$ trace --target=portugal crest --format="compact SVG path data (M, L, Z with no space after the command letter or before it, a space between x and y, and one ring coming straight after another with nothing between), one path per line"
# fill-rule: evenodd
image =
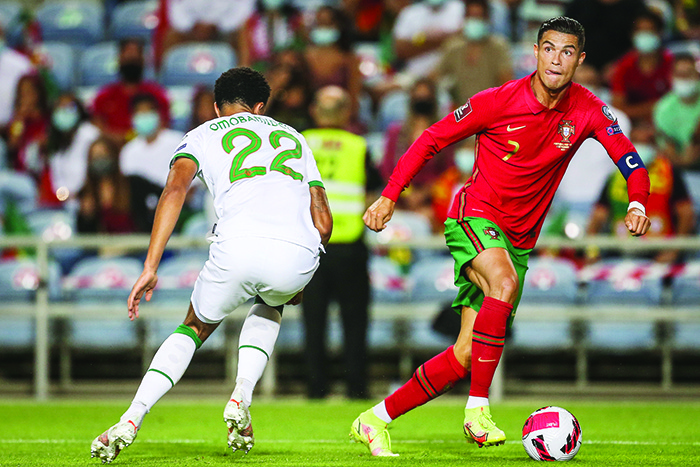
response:
M572 143L571 144L570 139L575 133L575 126L572 120L562 120L559 124L558 133L563 139L559 142L555 142L554 145L563 151L571 147Z
M488 235L490 236L492 240L498 240L500 233L497 231L492 227L487 227L489 228L484 229L484 234Z

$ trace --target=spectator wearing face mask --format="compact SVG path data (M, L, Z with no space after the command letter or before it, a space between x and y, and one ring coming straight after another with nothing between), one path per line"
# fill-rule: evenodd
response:
M399 159L422 133L426 129L439 120L436 87L434 82L427 78L417 80L410 91L409 113L405 121L391 124L386 132L385 150L384 155L378 168L383 179L388 179ZM438 177L450 167L454 165L454 150L451 146L437 154L432 161L428 164L415 176L405 194L399 201L399 207L423 214L428 218L433 219L431 195L432 185ZM442 229L438 224L435 228Z
M694 147L700 145L700 75L698 71L695 57L689 54L678 54L674 59L671 91L658 101L655 107L653 116L661 149L678 166L692 169L696 171L700 168L700 155ZM693 142L696 135L699 141Z
M513 70L508 43L504 38L491 33L489 21L489 6L487 0L466 0L466 16L463 26L463 34L449 39L441 48L441 58L435 74L437 78L445 83L451 94L454 104L458 106L464 103L473 95L485 89L502 85L513 78Z
M463 2L459 0L424 0L408 6L401 10L396 20L393 31L394 45L397 58L405 63L404 71L415 77L424 77L429 75L436 67L440 59L439 49L450 36L459 33L462 28L465 14L465 7Z
M650 193L646 207L646 216L652 221L647 235L654 237L668 237L678 235L690 235L694 232L695 222L695 215L687 186L679 170L673 166L671 162L653 143L653 137L647 137L650 133L642 126L635 127L630 134L630 138L648 171L651 182ZM609 233L622 238L628 235L624 220L629 202L625 187L626 182L622 174L617 171L610 175L591 213L587 230L587 234ZM679 259L679 252L667 249L654 255L656 262L672 263ZM597 259L594 255L589 260Z
M159 104L161 118L166 124L170 122L169 102L165 91L159 84L143 79L145 63L143 43L136 39L125 39L120 43L118 60L119 66L119 80L104 87L99 91L94 101L92 111L94 122L104 135L120 146L133 136L132 127L132 116L130 103L137 94L150 94Z
M612 98L612 105L625 112L633 122L638 121L651 122L653 108L657 101L670 90L673 58L670 52L662 46L663 20L655 12L648 10L638 17L634 24L632 38L634 49L626 54L616 63L611 82Z
M135 231L134 217L130 209L130 195L129 186L124 176L119 170L119 151L112 141L104 137L99 137L89 148L86 180L78 195L80 205L77 220L77 228L79 233L131 233Z
M151 94L141 94L134 97L131 104L132 112L132 123L136 136L123 147L120 157L120 170L127 177L131 189L132 201L131 209L134 214L137 230L143 232L150 232L158 199L166 182L170 167L170 160L173 153L179 146L183 136L181 132L167 128L161 114L158 101Z
M57 198L61 202L76 198L79 190L84 185L87 171L87 163L89 147L100 136L99 129L88 120L88 116L81 102L71 93L65 93L58 97L53 107L48 137L47 148L51 179L51 184Z
M310 80L315 90L328 86L337 86L347 91L351 97L351 123L356 121L359 108L359 96L361 92L362 82L359 66L359 59L352 49L351 33L349 19L344 12L336 8L328 6L322 6L317 10L314 23L309 33L311 44L304 50L304 55L310 74Z

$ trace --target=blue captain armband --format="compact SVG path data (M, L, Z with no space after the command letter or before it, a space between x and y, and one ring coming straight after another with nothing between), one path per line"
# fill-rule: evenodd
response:
M632 173L634 171L638 169L644 169L646 168L640 156L635 152L630 152L621 157L616 164L624 177L627 180Z

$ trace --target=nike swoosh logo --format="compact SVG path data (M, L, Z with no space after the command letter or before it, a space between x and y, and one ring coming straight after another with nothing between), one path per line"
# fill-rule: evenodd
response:
M497 359L493 359L485 360L480 357L478 359L479 362L485 362L483 363L490 362L495 362L496 360Z
M509 124L507 127L507 131L510 132L525 128L527 126L525 125L511 128Z

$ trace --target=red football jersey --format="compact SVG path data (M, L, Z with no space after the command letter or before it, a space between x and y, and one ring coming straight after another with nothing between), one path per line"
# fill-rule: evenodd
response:
M636 150L617 125L616 118L605 104L582 86L572 83L561 102L554 109L548 109L537 100L531 88L530 76L509 82L500 87L488 89L473 96L467 103L426 130L400 159L389 180L383 195L395 201L414 176L432 156L450 144L476 134L476 157L473 174L456 196L448 215L456 219L471 216L492 220L500 227L517 248L530 248L534 246L555 193L571 159L584 140L590 137L597 139L605 148L614 162L629 165L624 170L632 171L628 181L629 200L646 204L649 190L649 181L646 169L632 161L630 155L636 155Z

